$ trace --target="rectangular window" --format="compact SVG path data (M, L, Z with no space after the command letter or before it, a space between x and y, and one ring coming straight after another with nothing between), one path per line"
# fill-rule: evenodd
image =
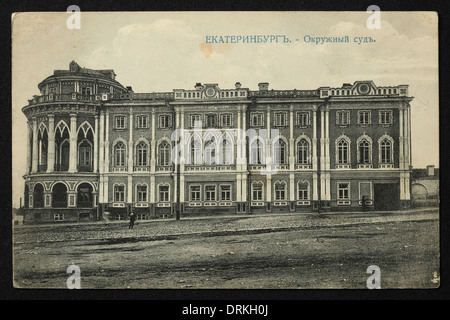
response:
M201 119L201 115L197 114L195 114L190 116L191 127L195 127L195 126L197 122L197 126L202 126Z
M231 127L232 125L232 114L226 113L228 114L221 114L220 116L221 126L224 127Z
M205 186L205 201L216 201L216 186L212 185L209 185Z
M54 221L63 221L64 219L64 214L58 213L59 214L54 214Z
M383 125L391 125L393 122L392 111L388 110L389 111L380 111L379 118L379 123Z
M300 126L308 126L310 125L309 112L298 112L297 115L297 125Z
M358 111L358 124L365 125L371 124L371 112L369 111Z
M145 185L138 185L137 188L137 201L140 202L147 202L147 186Z
M250 118L252 127L253 126L262 126L263 124L263 114L261 113L251 113Z
M210 114L206 115L206 123L207 127L213 127L217 126L217 116L214 114Z
M115 129L125 129L126 127L126 117L124 116L116 116L115 119Z
M137 128L148 128L148 116L144 115L141 115L137 116Z
M159 186L159 201L162 202L169 202L169 186Z
M92 88L90 87L81 87L81 94L84 95L91 95L92 93Z
M286 113L284 112L277 112L279 113L275 113L275 126L286 126Z
M337 111L336 114L336 124L339 125L349 125L350 123L350 112L348 111Z
M118 185L114 186L114 201L117 202L124 202L125 200L125 186L121 185Z
M55 87L51 87L53 88L49 88L49 93L53 93L56 94L57 92L57 88Z
M191 198L190 201L201 201L201 187L199 186L190 186L190 194Z
M348 183L338 183L338 200L349 200L350 198L350 184Z
M298 200L308 200L308 185L309 184L300 182L299 184L298 182Z
M231 201L231 186L229 185L222 185L220 186L221 194L221 201Z
M171 127L171 122L170 124L171 117L168 115L160 115L159 118L159 128L163 128L162 129Z
M364 196L366 200L371 200L372 198L371 186L371 182L360 182L359 185L360 188L359 193L359 199L362 200Z

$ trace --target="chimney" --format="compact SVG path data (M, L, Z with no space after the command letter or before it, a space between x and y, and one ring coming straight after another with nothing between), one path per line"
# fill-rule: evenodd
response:
M265 82L264 83L260 83L258 84L259 90L260 91L267 91L269 86L269 83Z
M242 88L241 87L241 83L240 82L236 82L235 84L235 88L238 89Z
M133 92L133 91L131 86L127 86L126 88L128 92Z
M434 176L435 174L435 166L433 165L428 165L427 168L427 172L428 176Z
M200 83L196 83L195 88L196 90L200 90L203 89L203 85Z

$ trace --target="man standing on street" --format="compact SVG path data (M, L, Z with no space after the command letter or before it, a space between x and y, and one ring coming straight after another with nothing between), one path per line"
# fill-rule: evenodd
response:
M133 229L135 220L136 218L134 211L131 211L129 215L130 220L129 225L129 229Z

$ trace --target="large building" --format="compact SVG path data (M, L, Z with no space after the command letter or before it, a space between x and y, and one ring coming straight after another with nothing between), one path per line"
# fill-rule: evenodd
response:
M407 85L379 87L371 81L358 81L335 88L323 87L312 90L271 90L268 83L260 83L257 92L237 84L232 89L222 89L216 84L196 84L192 90L176 89L170 92L135 93L115 80L114 70L93 70L81 67L72 60L68 70L57 70L38 85L41 95L33 97L23 109L28 120L27 169L25 176L25 222L99 220L107 212L113 219L125 219L129 210L134 210L140 220L175 215L238 213L345 211L398 209L410 206L411 138L411 115Z

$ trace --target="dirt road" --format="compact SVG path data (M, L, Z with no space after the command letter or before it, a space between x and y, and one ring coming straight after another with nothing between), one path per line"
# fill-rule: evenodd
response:
M56 227L23 227L14 231L14 279L16 288L66 288L66 281L69 276L66 272L68 265L77 265L81 271L81 288L143 288L147 289L160 288L292 289L350 288L365 289L368 276L366 269L374 264L381 268L381 288L435 288L439 286L439 224L437 212L424 214L406 215L331 215L319 217L288 215L280 216L243 217L185 221L181 224L174 221L139 223L135 230L128 231L125 224L60 226Z

